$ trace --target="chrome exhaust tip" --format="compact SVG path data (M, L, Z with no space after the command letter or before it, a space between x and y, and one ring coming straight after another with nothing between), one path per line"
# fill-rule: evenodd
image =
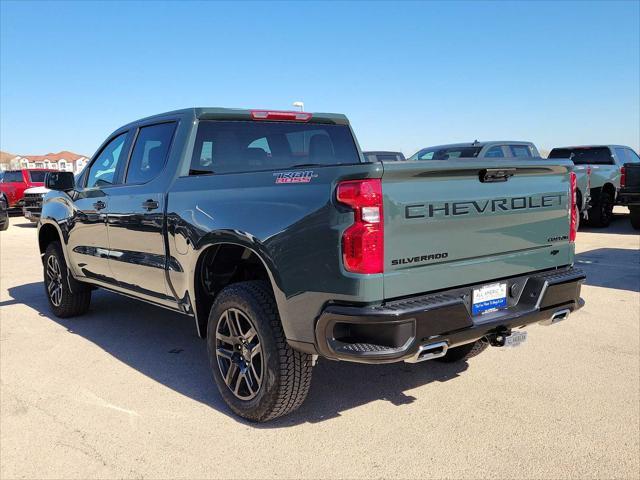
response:
M442 357L446 355L448 348L448 342L437 342L437 343L421 345L415 355L405 360L405 362L410 363L417 363Z
M553 313L553 314L549 319L540 321L539 323L540 325L549 326L555 324L568 318L571 311L570 309L563 309Z

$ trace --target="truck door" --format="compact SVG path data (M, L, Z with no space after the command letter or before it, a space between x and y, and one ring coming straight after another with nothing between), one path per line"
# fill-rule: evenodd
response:
M19 192L24 190L26 187L22 171L7 171L2 182L2 190L7 197L8 203L10 207L14 207L20 198Z
M171 265L166 256L164 233L164 210L165 196L162 176L177 122L165 122L141 127L137 131L131 155L124 176L124 182L111 192L108 210L108 231L110 243L109 261L111 269L120 286L130 290L137 295L168 306L175 306L175 299L168 291L165 275L167 269Z
M68 223L69 227L69 235L67 248L71 264L77 275L108 283L115 283L108 263L109 245L107 233L106 215L111 193L116 186L119 171L123 168L130 143L130 135L127 130L116 134L106 142L98 155L94 159L76 189L77 193L74 203L74 212Z

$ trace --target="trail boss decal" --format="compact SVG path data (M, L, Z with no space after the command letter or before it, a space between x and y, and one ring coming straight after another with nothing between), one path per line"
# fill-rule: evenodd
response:
M419 263L441 259L446 259L448 256L448 252L441 252L443 253L438 253L406 258L394 259L391 261L391 265L394 266L408 264Z
M412 219L468 215L473 213L482 214L527 209L547 208L562 205L565 192L556 194L524 197L501 198L488 200L476 201L447 202L432 204L420 203L405 205L405 219Z
M312 179L319 176L312 171L290 171L288 172L279 172L272 174L276 177L275 182L277 184L306 183L310 183Z

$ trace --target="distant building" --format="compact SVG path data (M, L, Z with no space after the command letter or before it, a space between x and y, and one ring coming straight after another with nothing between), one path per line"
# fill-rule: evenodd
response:
M13 169L39 168L50 169L79 173L89 161L88 157L67 151L62 151L58 153L49 153L45 155L27 155L23 156L17 155L13 155L3 152L3 161L0 165L0 169L4 170Z

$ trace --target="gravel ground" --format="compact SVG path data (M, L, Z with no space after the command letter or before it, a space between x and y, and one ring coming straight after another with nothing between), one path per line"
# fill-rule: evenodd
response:
M620 212L608 230L581 230L577 243L577 262L590 275L582 292L587 306L568 320L552 327L530 326L528 342L516 349L490 349L466 363L447 365L436 363L371 366L320 361L315 369L313 387L301 410L271 424L256 426L236 419L223 404L208 373L204 342L197 338L191 319L107 292L95 292L91 310L85 317L63 320L52 318L47 309L34 227L16 216L9 230L0 234L0 477L5 478L542 478L640 478L640 236L630 228L628 217Z

